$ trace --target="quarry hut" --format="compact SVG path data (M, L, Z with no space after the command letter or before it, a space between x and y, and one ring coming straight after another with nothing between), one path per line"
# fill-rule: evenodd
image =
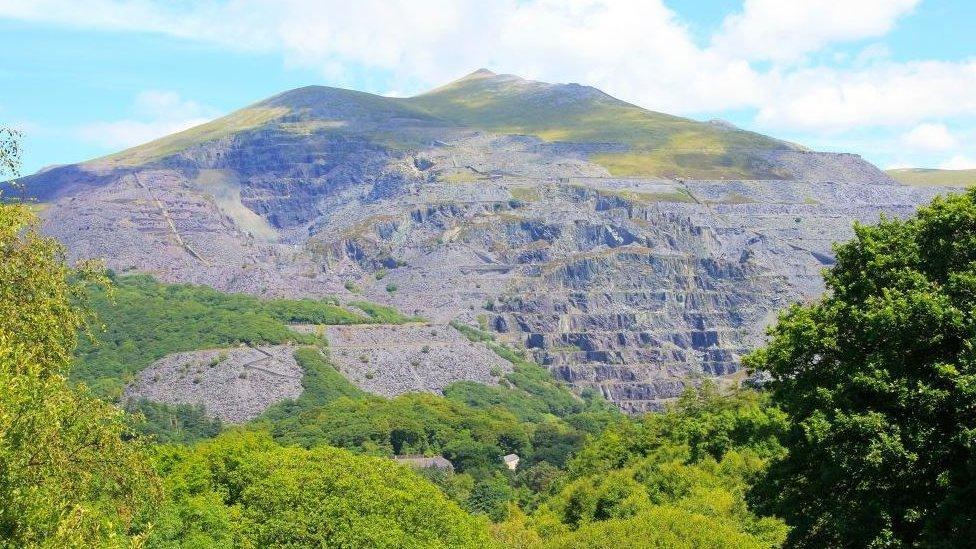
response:
M421 469L426 469L430 468L444 470L453 472L454 468L453 464L441 455L428 457L421 455L400 455L393 458L396 462L416 468Z
M510 454L503 456L502 460L506 466L510 470L515 470L517 467L520 460L519 456L516 454Z

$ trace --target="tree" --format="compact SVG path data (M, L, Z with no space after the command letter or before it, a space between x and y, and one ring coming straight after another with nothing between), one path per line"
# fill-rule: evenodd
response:
M779 514L793 527L788 543L807 547L971 546L976 540L976 346L976 190L965 194L937 199L907 221L882 219L876 226L855 226L855 240L837 247L837 263L825 276L828 293L819 303L789 308L770 332L770 344L746 358L747 367L770 372L769 388L773 399L793 420L782 441L788 450L787 457L773 465L753 495L763 511Z
M85 315L75 304L84 294L83 285L97 275L91 268L68 269L59 244L38 234L33 213L24 205L0 204L0 547L27 547L120 546L139 541L136 517L156 494L151 473L141 455L141 444L124 440L128 430L122 412L90 396L83 388L72 388L65 378L79 330L85 323ZM9 155L17 146L4 143L0 145L0 170L18 165Z
M491 547L487 521L470 516L423 477L390 459L355 455L344 449L321 447L310 449L278 446L266 433L230 431L213 440L188 448L162 448L159 458L169 496L159 515L159 524L147 542L150 548L189 547Z
M520 543L528 547L617 547L625 544L637 547L779 547L786 536L786 525L777 518L759 516L747 507L744 494L749 484L770 460L783 454L776 435L785 427L785 414L768 404L768 397L748 390L723 395L706 383L698 390L690 389L668 411L639 418L619 420L586 444L568 463L568 468L529 515L511 511L507 521L495 528L496 536L508 543Z

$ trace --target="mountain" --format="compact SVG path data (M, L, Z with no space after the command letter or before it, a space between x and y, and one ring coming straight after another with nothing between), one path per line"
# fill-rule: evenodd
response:
M51 169L23 179L27 194L45 202L43 229L66 244L71 258L100 257L118 272L146 272L165 280L206 284L221 290L267 296L336 296L342 303L364 298L428 319L435 327L410 331L411 344L437 347L458 322L490 331L498 341L526 349L532 358L578 390L598 391L627 411L652 410L704 375L739 380L739 358L761 340L763 329L785 305L818 296L823 289L819 270L832 263L831 242L849 238L851 220L874 221L883 213L903 217L944 189L904 187L856 155L817 152L718 122L700 122L645 110L584 85L540 83L482 70L414 98L392 98L317 85L288 91L203 125L104 158ZM397 350L395 333L385 339L359 334L353 347L370 346L384 357L384 371L411 378L388 386L437 391L443 383L437 371L465 372L468 355L449 353L455 363L429 368ZM347 371L356 369L354 355L334 355Z
M902 184L926 186L926 185L967 187L976 186L976 169L962 170L952 170L909 168L905 169L895 169L887 170L888 175Z

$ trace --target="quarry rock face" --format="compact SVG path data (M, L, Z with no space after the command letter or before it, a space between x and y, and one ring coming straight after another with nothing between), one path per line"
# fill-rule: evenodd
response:
M232 424L239 424L256 417L272 405L283 400L297 398L301 393L302 370L293 357L295 346L282 345L274 346L215 349L171 354L157 361L141 372L134 381L127 386L124 395L125 400L145 399L173 405L186 404L203 406L205 415Z
M117 272L149 272L164 280L207 284L222 290L269 296L326 296L377 301L443 325L454 319L491 330L499 340L527 348L537 361L578 390L594 389L629 413L653 410L702 377L738 378L741 357L762 342L763 331L784 307L822 294L821 270L833 264L832 243L851 238L853 221L874 222L882 215L905 217L946 189L901 186L856 155L811 152L744 131L646 112L648 129L696 123L726 142L719 165L709 150L663 154L643 141L622 141L603 127L507 130L473 118L495 112L444 110L429 96L399 100L335 90L302 88L249 108L247 117L232 115L218 126L86 164L53 169L24 181L46 203L44 230L66 244L72 258L102 257ZM464 372L452 371L416 387L415 347L440 351L451 328L406 328L399 334L371 332L386 343L355 342L366 336L354 330L333 334L333 352L358 345L373 350L351 354L344 373L365 388L385 394L442 388L442 381L465 379L492 382L494 364L484 348L471 354L485 359ZM532 97L566 97L561 111L577 117L581 102L601 111L618 105L584 87L538 88L475 74L481 93L506 95L515 86L519 108L540 108ZM411 352L389 353L387 340L398 337ZM624 162L640 162L638 173L621 173ZM255 127L237 127L260 117L272 117ZM382 378L366 365L384 364Z

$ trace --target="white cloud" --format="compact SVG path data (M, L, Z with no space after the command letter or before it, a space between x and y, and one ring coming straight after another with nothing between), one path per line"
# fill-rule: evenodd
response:
M862 0L846 1L800 0L745 0L743 10L726 18L721 29L713 39L713 47L725 51L734 51L738 56L755 60L792 61L808 53L817 51L833 43L854 41L883 35L890 31L898 19L911 11L921 0Z
M801 69L789 72L774 72L769 75L769 84L775 90L759 108L758 120L766 126L821 131L839 131L866 126L901 127L917 124L927 120L954 117L976 117L976 60L959 62L930 61L905 63L886 62L874 64L861 70L850 70L822 67Z
M386 75L377 91L394 90L406 93L438 85L481 66L548 81L589 83L621 98L655 110L688 115L734 109L755 110L757 123L772 133L800 131L823 135L867 127L883 127L902 133L919 124L976 117L976 60L892 62L883 43L876 42L917 6L919 0L857 0L837 3L818 0L745 0L741 11L729 15L706 47L697 43L680 18L660 0L359 0L353 9L345 0L200 0L193 2L164 2L160 0L33 0L0 0L0 16L86 28L150 32L215 44L229 49L278 53L287 65L316 69L335 85L349 85L364 68ZM839 43L874 40L858 54L837 56L831 65L811 64L810 55ZM142 130L119 127L119 133L134 135Z
M943 151L955 149L959 144L957 139L948 129L944 124L930 123L924 123L916 126L908 132L902 135L901 141L905 146L918 151Z
M215 113L213 109L189 100L184 100L177 93L170 91L148 90L140 93L135 97L132 107L134 118L111 121L94 122L77 127L72 132L77 138L109 148L124 148L136 145L204 123L213 118Z
M940 165L939 168L949 170L961 170L976 169L976 158L973 158L960 155L956 155Z

